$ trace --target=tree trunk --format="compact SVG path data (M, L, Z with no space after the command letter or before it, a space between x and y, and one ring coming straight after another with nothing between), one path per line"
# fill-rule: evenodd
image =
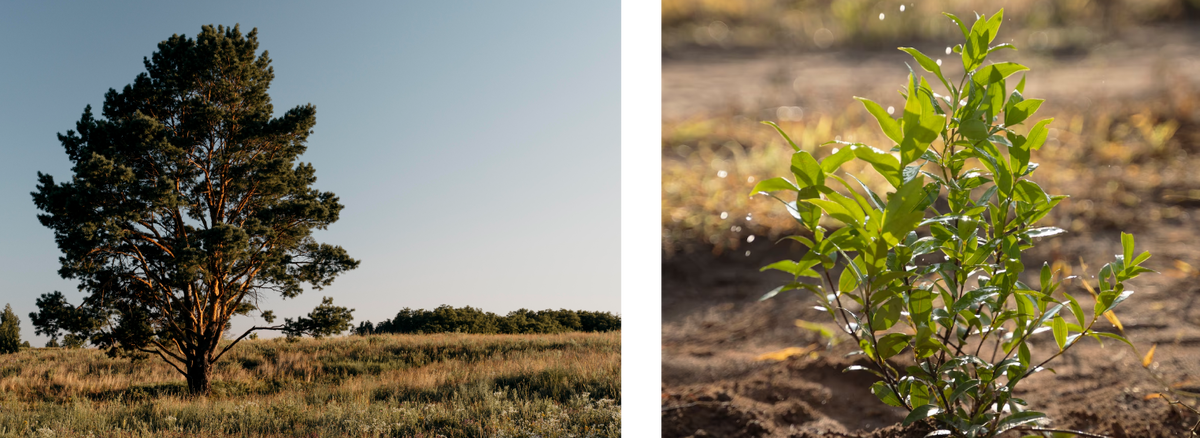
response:
M210 393L211 387L210 375L212 368L207 352L202 352L195 357L189 358L189 362L186 369L187 373L186 378L188 385L189 393L194 396L206 396Z

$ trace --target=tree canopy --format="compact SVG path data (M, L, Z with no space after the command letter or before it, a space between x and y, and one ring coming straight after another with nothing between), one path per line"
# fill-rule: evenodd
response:
M15 313L11 310L11 305L7 304L1 314L0 312L0 354L14 353L19 351L21 344L20 336L19 319Z
M121 91L108 90L99 118L88 105L75 128L58 137L72 164L73 178L62 183L40 172L33 198L42 224L52 229L62 254L60 276L77 280L86 296L80 310L102 322L86 332L93 343L112 352L137 352L159 356L185 375L192 393L207 394L212 364L236 342L218 351L218 344L232 316L256 311L265 292L292 298L304 292L304 284L318 290L358 264L342 247L316 242L311 232L336 222L343 207L335 195L312 188L317 179L313 165L298 161L315 124L315 106L302 104L276 117L267 91L274 74L267 52L258 53L257 29L243 35L238 27L204 26L196 39L174 34L143 62L146 69Z

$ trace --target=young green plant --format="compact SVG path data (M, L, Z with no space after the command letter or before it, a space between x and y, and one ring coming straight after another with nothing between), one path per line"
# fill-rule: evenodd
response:
M1025 78L1009 89L1008 80L1028 67L1012 62L984 63L992 52L1014 48L1009 44L992 45L1004 17L1002 10L990 17L980 15L970 28L955 15L945 14L959 27L966 42L952 47L960 55L965 72L956 83L944 77L940 64L913 48L901 47L946 90L946 95L936 94L922 75L911 72L901 94L905 100L902 116L894 120L882 106L866 98L858 98L894 145L888 152L864 144L835 141L840 147L820 160L794 143L780 127L768 121L795 150L790 168L795 180L779 177L758 182L753 191L781 201L806 233L789 237L810 249L798 260L784 260L763 267L791 273L794 280L764 295L763 300L790 289L814 291L822 308L858 345L871 367L851 366L878 376L871 390L884 403L909 410L904 425L932 417L940 428L934 435L992 437L1016 427L1029 428L1046 415L1027 409L1025 401L1013 396L1016 385L1085 338L1110 337L1129 344L1125 337L1093 329L1100 316L1116 322L1112 310L1133 293L1124 284L1149 269L1142 267L1150 253L1135 254L1133 236L1122 233L1122 253L1100 269L1096 288L1086 285L1096 304L1087 314L1079 301L1060 287L1062 280L1044 263L1033 286L1019 279L1026 270L1021 257L1038 239L1066 232L1059 228L1035 225L1067 196L1049 195L1030 178L1037 168L1030 155L1045 144L1051 119L1043 119L1022 130L1044 100L1024 98ZM891 186L887 194L878 194L853 175L837 172L851 159L866 162ZM1047 357L1033 357L1029 341L1052 338L1058 349ZM901 366L895 359L907 350L912 366Z

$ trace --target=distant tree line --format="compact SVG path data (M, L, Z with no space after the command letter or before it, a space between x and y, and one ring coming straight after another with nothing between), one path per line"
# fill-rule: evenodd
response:
M404 334L422 334L452 332L478 334L541 334L579 331L588 332L603 332L621 330L620 316L607 312L565 310L545 310L535 311L520 309L503 316L470 307L455 308L449 305L442 305L433 310L403 308L393 318L373 325L370 321L363 321L353 332L360 335L389 333Z

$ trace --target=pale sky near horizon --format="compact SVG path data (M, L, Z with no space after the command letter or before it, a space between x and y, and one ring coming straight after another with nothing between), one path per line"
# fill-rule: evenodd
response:
M269 298L265 307L281 317L300 317L329 295L337 305L355 308L355 321L389 319L402 307L430 309L442 304L476 307L500 314L521 308L620 311L620 6L618 2L361 2L357 3L277 2L101 3L79 2L5 3L0 9L0 164L0 305L10 303L21 319L22 337L39 347L47 338L35 337L28 316L38 295L59 289L75 304L83 298L74 283L57 276L59 252L51 231L38 223L31 197L38 170L67 181L71 164L54 134L73 129L85 106L101 107L105 91L131 83L159 42L177 33L194 38L204 24L240 24L243 32L258 28L260 50L268 50L276 76L269 91L277 114L310 102L317 107L317 122L302 160L317 168L317 189L337 193L345 207L338 222L315 236L320 241L341 246L363 263L322 291L310 291L295 299ZM237 332L262 321L239 316L233 321Z

